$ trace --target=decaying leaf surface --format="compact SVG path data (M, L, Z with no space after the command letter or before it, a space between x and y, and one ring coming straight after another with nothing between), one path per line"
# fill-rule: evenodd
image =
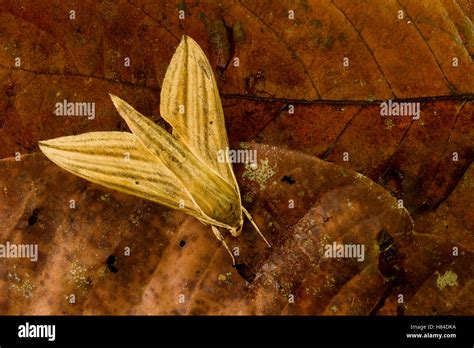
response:
M473 6L467 1L398 1L361 4L346 0L308 2L230 1L223 4L211 1L157 3L138 0L70 3L65 2L0 1L0 159L0 217L3 224L0 241L39 244L39 261L0 259L0 312L7 314L177 314L381 314L472 314L473 128ZM108 93L119 95L162 126L166 126L159 114L161 84L173 52L183 34L190 35L202 46L216 72L231 146L252 140L278 147L258 149L268 158L256 173L238 167L244 202L275 246L270 252L247 225L240 240L226 239L240 248L240 275L207 227L181 213L89 184L58 169L36 152L38 140L93 131L128 130L109 101ZM321 259L320 246L330 240L365 243L368 250L364 262ZM421 98L421 119L380 117L379 102L389 98ZM95 118L53 116L55 104L64 100L96 102ZM402 201L414 221L414 231L404 210L388 208L389 199L378 207L374 198L380 187L362 177L352 183L353 173L344 167L366 175ZM380 229L384 232L386 252L380 252ZM338 168L309 156L315 156L342 166ZM179 9L185 9L186 20L178 20ZM295 20L288 19L289 10L295 10ZM403 306L398 302L400 293L405 296ZM286 150L300 150L307 155L291 153ZM459 256L453 256L453 247L459 248ZM20 163L11 157L20 152ZM348 68L341 63L348 57ZM68 18L72 9L76 19ZM70 208L72 198L77 206ZM74 293L75 304L69 303Z
M241 167L237 170L243 194L257 221L274 246L270 251L248 226L240 238L227 237L230 246L240 246L239 263L246 265L248 274L253 274L254 279L250 284L233 268L226 252L208 229L198 221L181 213L132 197L104 189L68 174L56 167L39 154L24 157L19 163L11 159L3 160L0 169L2 193L1 219L6 222L6 238L13 242L39 243L39 261L2 259L2 312L8 314L18 313L43 314L258 314L369 314L379 303L385 292L404 276L408 285L424 288L429 272L416 264L431 252L424 251L420 240L413 231L413 223L405 209L398 208L396 200L380 186L359 174L330 163L299 153L261 145L252 145L250 149L257 149L260 163L257 169ZM401 269L397 274L390 274L384 269L377 237L382 229L391 235L402 260ZM366 244L365 260L327 258L323 256L325 245L333 242ZM45 194L59 182L63 182L63 189L53 196ZM439 259L439 270L449 266L449 259ZM451 306L465 312L467 303L457 306L455 300ZM452 246L445 239L436 250ZM70 294L76 295L75 304L68 303ZM70 209L70 199L75 199L76 209ZM113 269L108 260L112 254L115 259ZM130 257L123 255L126 247L131 249ZM288 303L288 295L294 295L295 303ZM294 200L294 209L288 206L288 199ZM292 184L280 179L291 176ZM408 255L418 249L415 259ZM458 296L469 297L460 290ZM34 210L36 219L31 218Z
M364 174L383 185L397 196L403 199L407 208L412 212L426 207L435 208L449 195L472 162L474 154L474 135L473 120L474 108L472 102L463 101L431 102L422 104L422 115L420 121L409 118L382 118L379 113L380 109L379 105L367 106L317 107L309 106L296 116L283 112L261 132L257 138L260 142L273 144L299 150L350 168ZM350 153L350 161L344 161L344 152ZM458 161L453 161L453 153L458 154ZM331 109L336 110L334 115L330 117Z
M218 82L223 98L227 124L238 126L227 130L239 140L251 129L258 130L270 120L269 108L238 102L237 109L227 106L237 102L228 95L266 97L305 101L320 100L362 100L440 96L459 96L473 91L474 75L472 61L473 45L472 8L456 1L418 2L395 1L360 4L350 1L290 2L284 5L270 1L231 1L221 4L213 1L156 3L136 0L119 2L109 1L68 4L52 1L40 5L34 1L3 1L0 14L0 78L3 87L0 91L0 157L10 157L17 151L22 153L36 151L38 140L96 130L120 130L121 126L106 93L125 96L131 105L139 105L144 115L159 115L159 91L169 62L182 34L190 35L202 46L219 76ZM96 101L96 117L92 122L84 118L56 117L52 115L55 103L64 99L75 101ZM326 107L307 111L312 116L322 114L337 127L319 128L313 140L305 139L313 147L344 125L348 116L342 117L339 109ZM185 21L178 18L178 8L186 11ZM288 18L288 10L295 11L295 21ZM349 68L342 65L343 57L349 58ZM404 11L404 19L398 19L398 10ZM69 18L71 9L75 11L75 20ZM21 66L15 66L16 57L21 58ZM458 67L453 67L453 58L458 58ZM127 57L131 63L128 68L123 62ZM240 59L238 67L234 65L234 58ZM302 117L298 107L295 116Z

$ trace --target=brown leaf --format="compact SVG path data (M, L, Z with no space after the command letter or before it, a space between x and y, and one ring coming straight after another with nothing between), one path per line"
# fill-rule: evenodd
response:
M139 0L67 3L26 1L1 3L0 22L0 159L0 217L4 225L1 241L39 243L40 261L0 259L0 312L7 314L157 314L255 314L435 314L472 314L472 213L473 105L473 8L469 1L406 1L363 3L344 0L278 3L273 1L183 2L157 3ZM239 239L226 238L228 243L240 247L239 269L233 269L225 252L205 226L181 213L97 187L63 172L35 153L38 140L90 131L127 130L109 99L108 93L117 94L167 128L159 114L160 83L182 34L190 35L203 47L217 75L231 145L253 140L277 147L255 146L268 162L266 170L256 175L237 167L245 202L275 247L268 251L249 225ZM333 240L366 244L365 262L321 258L321 246ZM421 119L380 117L380 102L388 98L421 102ZM96 118L54 116L55 103L65 100L96 102ZM458 276L458 285L439 289L436 280L450 270ZM415 222L414 232L406 210L393 207L400 198ZM186 20L178 19L179 9L185 9ZM20 163L11 158L18 151L22 155ZM68 303L72 292L76 297L76 304ZM125 247L131 247L131 256L124 256ZM76 209L69 209L70 200L75 199ZM349 67L342 66L344 56L349 59ZM295 303L288 303L290 293L295 296ZM123 65L126 57L130 58L130 67ZM15 58L21 58L21 66L15 66ZM337 163L339 167L311 156ZM287 17L292 9L296 20ZM461 256L452 255L456 246ZM73 9L77 18L68 17ZM301 150L305 155L286 150ZM352 171L363 173L370 181ZM296 206L289 208L290 198Z
M0 157L10 157L17 151L22 153L35 151L38 140L95 130L114 130L122 127L106 94L128 95L127 100L145 114L158 116L159 89L167 67L182 34L188 34L199 42L219 74L220 89L224 97L253 95L258 98L269 97L300 101L370 101L391 98L405 98L458 95L472 92L474 84L471 60L473 36L469 8L457 6L455 2L442 1L435 4L395 2L360 5L349 1L332 1L291 3L287 6L267 1L234 1L219 5L213 2L189 2L157 4L132 0L124 2L85 2L73 5L59 4L39 5L33 1L7 2L0 13L1 43L5 49L0 51L0 79L4 82L0 94ZM343 128L353 110L341 118L341 111L323 107L309 110L311 116L324 114L324 119L337 126L317 128L318 137L309 146L319 152L332 143L334 132ZM230 129L229 133L246 135L249 123L265 124L270 121L267 108L259 106L248 109L241 108L225 110L228 124L245 125ZM52 115L55 103L65 99L76 101L89 100L97 103L97 118L89 122L84 118L59 118ZM177 9L185 6L187 19L179 21ZM350 69L342 66L342 57L350 58ZM296 11L295 21L288 18L288 10ZM459 58L459 67L452 67L452 57ZM21 67L15 67L15 57L21 57ZM132 62L130 68L123 65L127 56ZM68 13L76 10L76 18L71 20ZM398 10L404 11L404 19L398 19ZM397 128L404 128L406 122L397 122ZM239 67L234 66L233 58L239 58ZM395 143L399 133L392 131ZM383 164L378 161L371 169Z
M257 202L252 209L256 221L274 245L270 251L247 224L244 234L236 239L228 237L231 248L237 246L241 249L238 261L257 277L250 285L232 268L229 257L207 228L196 220L147 202L97 187L62 171L38 154L24 157L22 161L3 160L0 175L4 198L0 211L7 227L6 239L13 243L38 243L40 252L39 261L3 259L3 313L65 313L114 314L139 313L181 314L244 313L270 314L283 313L321 313L345 286L350 279L357 284L360 273L373 272L377 278L384 278L377 270L378 258L377 233L383 228L401 240L411 235L412 222L405 210L397 208L395 199L382 188L359 174L313 157L266 146L254 145L261 165L256 170L239 168L244 200ZM334 243L365 244L366 250L363 262L352 259L328 259L323 256L325 245ZM367 289L373 296L372 302L358 313L364 313L374 306L381 292ZM77 303L69 305L67 297L75 293ZM294 294L297 305L288 304L288 294ZM131 256L123 255L126 247L131 248ZM76 208L70 209L70 199L75 199ZM57 182L63 183L62 190L57 190ZM289 207L289 199L294 200L294 208ZM184 304L179 302L180 295L184 295ZM292 180L281 180L290 175ZM56 195L47 195L53 189Z

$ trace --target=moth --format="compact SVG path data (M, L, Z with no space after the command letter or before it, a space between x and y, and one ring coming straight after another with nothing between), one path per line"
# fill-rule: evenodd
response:
M137 111L126 102L115 95L110 95L115 107L132 132L93 132L57 138L39 142L40 149L50 160L62 168L87 180L109 188L146 199L174 209L178 209L210 226L213 232L229 253L235 267L235 259L219 229L227 230L232 236L237 237L241 234L245 215L269 247L269 243L241 202L239 187L226 151L226 161L218 161L217 153L229 147L221 101L211 65L199 45L187 35L183 37L166 71L161 91L160 110L161 116L173 129L171 134Z

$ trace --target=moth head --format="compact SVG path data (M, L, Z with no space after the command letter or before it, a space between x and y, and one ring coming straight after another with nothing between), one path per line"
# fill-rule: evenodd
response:
M243 219L242 217L237 227L233 227L229 228L229 230L232 235L232 236L237 237L241 234L243 225Z

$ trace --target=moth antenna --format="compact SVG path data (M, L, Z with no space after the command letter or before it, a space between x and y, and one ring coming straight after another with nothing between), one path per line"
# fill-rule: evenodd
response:
M232 259L233 266L237 265L236 264L234 256L230 250L223 237L219 230L215 226L211 225L213 231L217 239L222 242L222 243L230 255Z
M242 208L249 221L250 221L258 233L268 246L269 247L271 248L271 244L269 243L265 237L261 232L256 224L253 219L249 212L242 206Z

